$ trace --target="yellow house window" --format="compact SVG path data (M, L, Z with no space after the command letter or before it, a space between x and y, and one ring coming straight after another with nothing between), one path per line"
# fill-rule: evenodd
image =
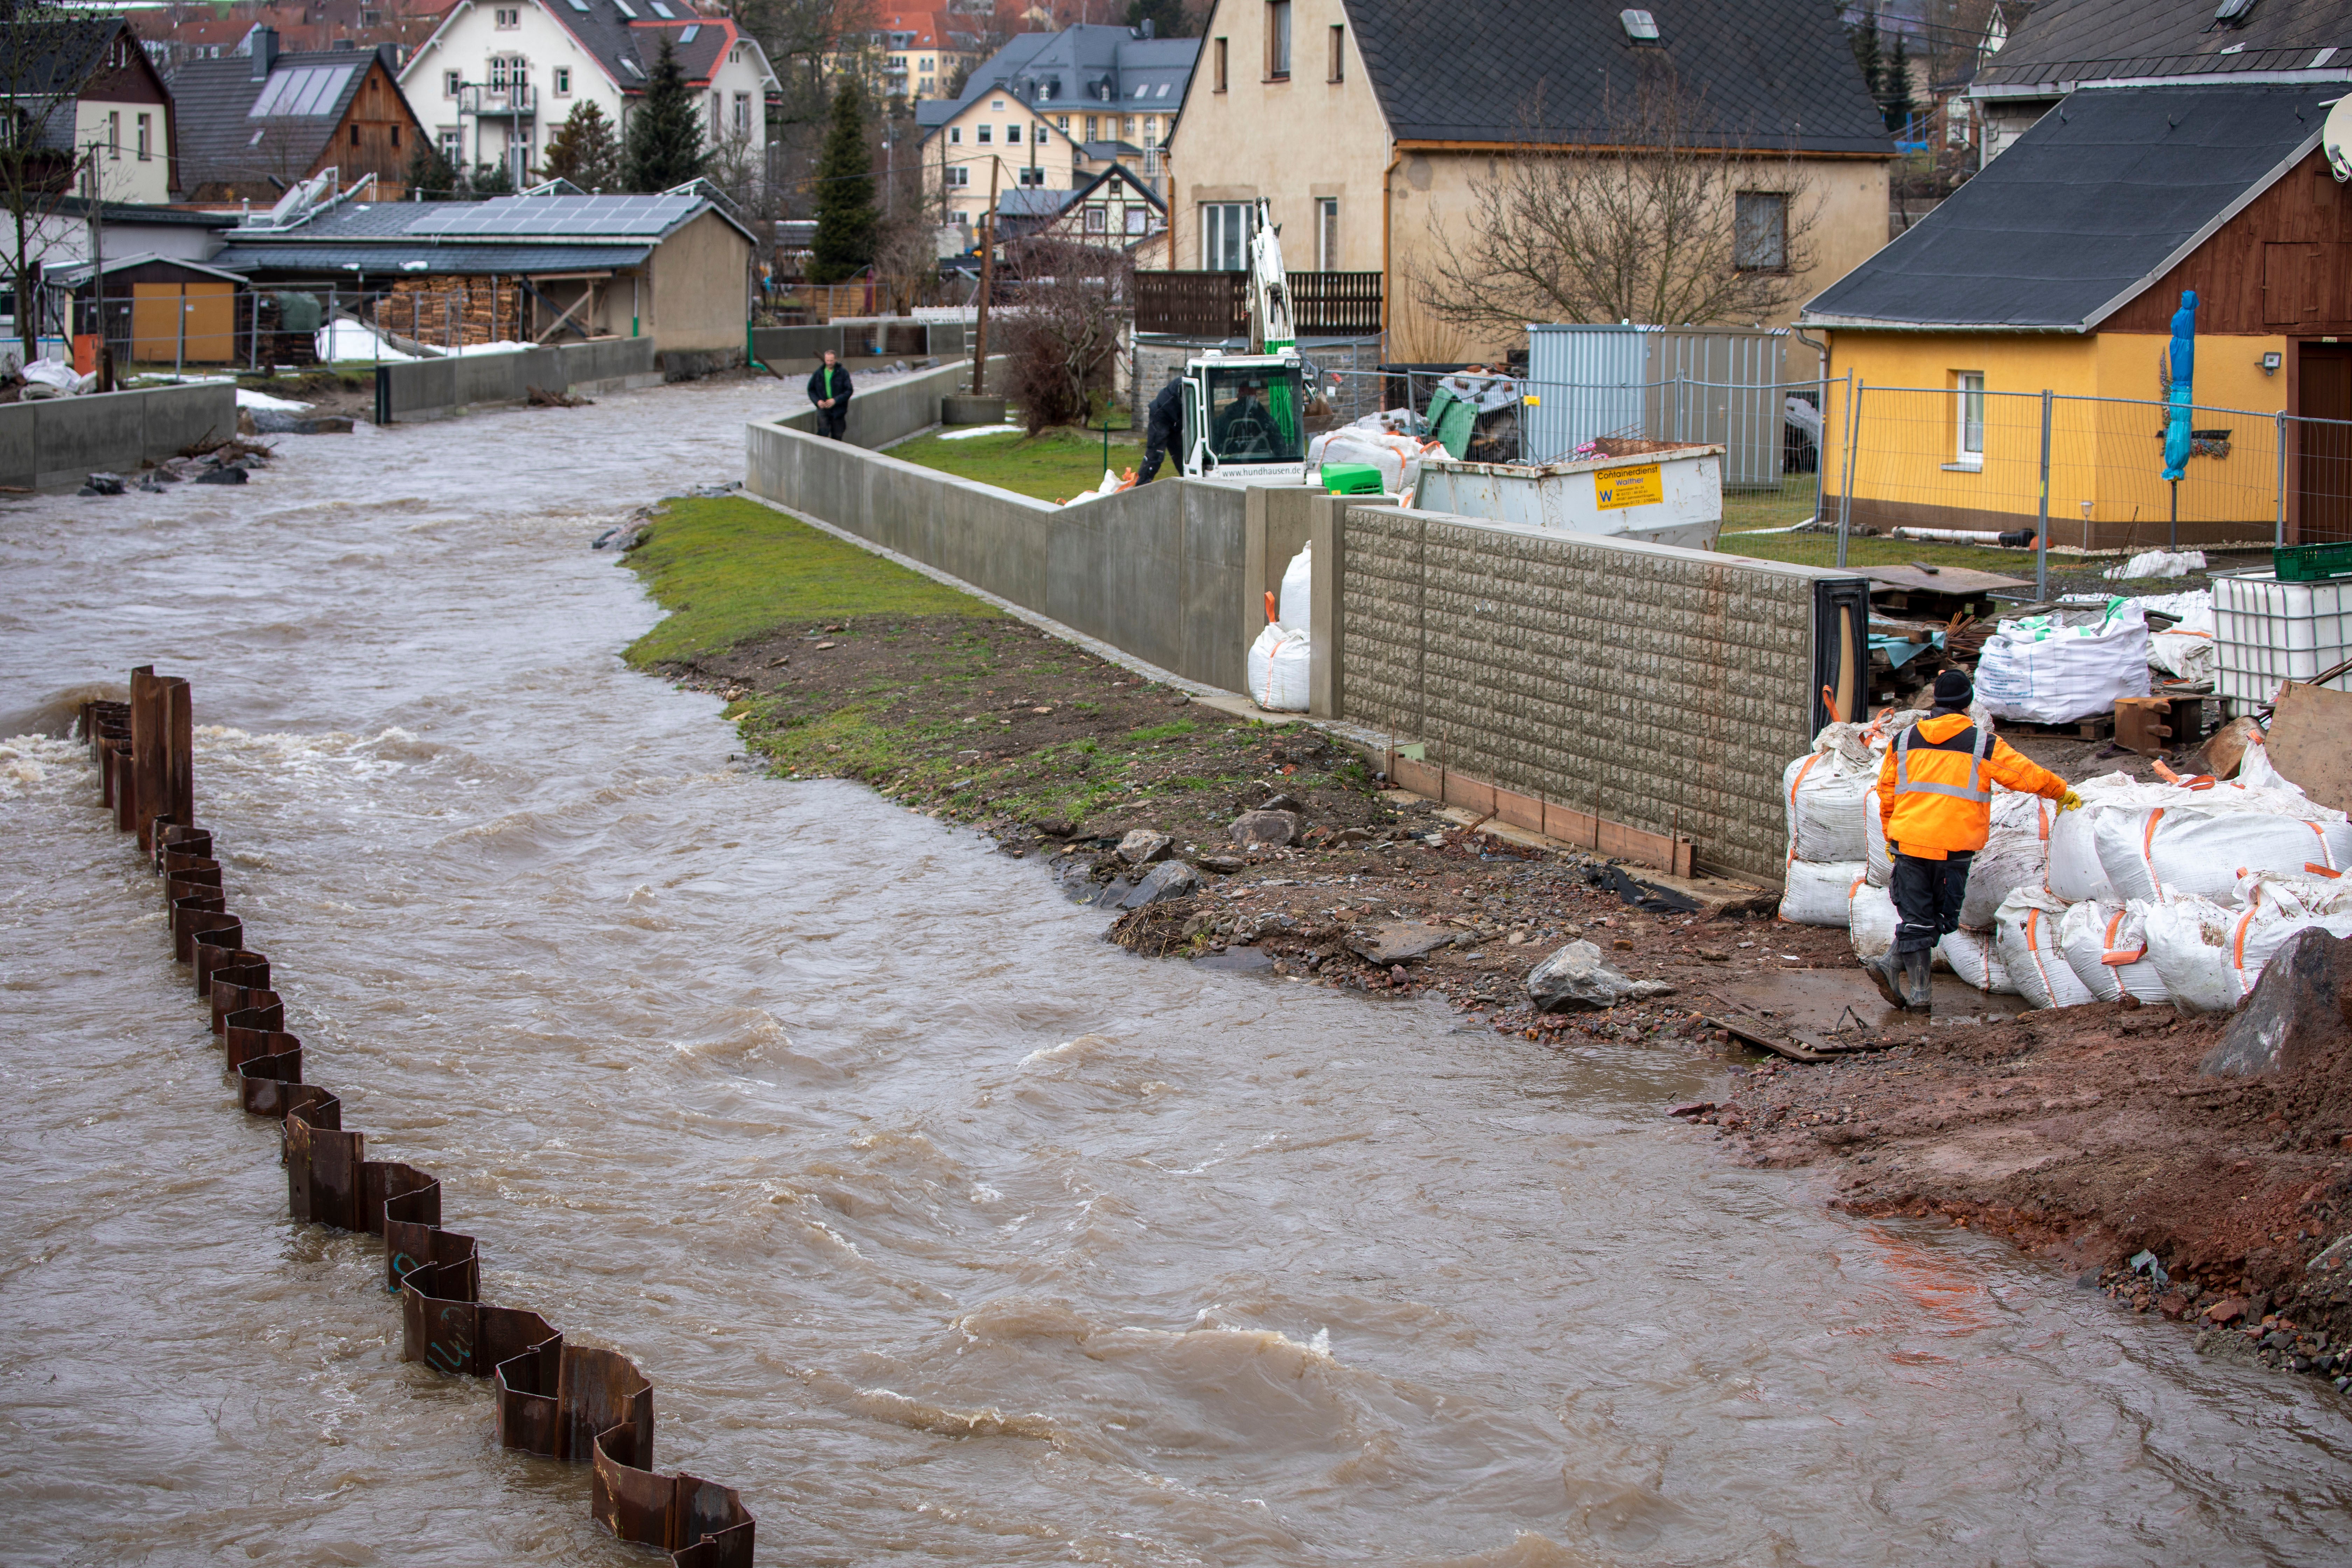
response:
M1955 372L1957 415L1956 467L1981 470L1985 447L1985 377L1982 372Z

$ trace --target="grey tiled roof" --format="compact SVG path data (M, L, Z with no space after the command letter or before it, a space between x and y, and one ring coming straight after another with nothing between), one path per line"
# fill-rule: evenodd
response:
M2328 101L2342 89L2317 84L2140 87L2085 89L2074 93L1930 214L1805 306L1802 321L1912 327L1947 324L1992 330L2088 329L2164 275L2221 220L2229 208L2316 142Z
M969 75L965 92L953 101L928 100L918 105L918 124L934 130L979 100L994 96L1013 97L1039 112L1150 113L1173 115L1180 110L1201 44L1199 39L1139 38L1124 26L1079 25L1051 33L1022 33Z
M253 79L250 56L184 60L170 79L178 140L178 189L193 192L207 184L279 179L289 182L306 174L324 149L378 55L370 51L339 50L278 54L265 82ZM288 101L310 112L254 117L255 107L276 108ZM322 94L290 95L289 86L303 83L330 89ZM263 103L262 94L274 83L271 102Z
M1975 89L1997 94L2043 88L2053 96L2077 82L2174 76L2322 68L2352 75L2352 0L2259 0L2242 26L2216 26L2213 0L2043 0L2016 27L2002 48L1975 75ZM2325 62L2315 58L2325 49L2334 51Z
M410 273L538 273L599 270L641 264L659 240L708 212L717 212L739 231L742 227L708 199L692 194L611 196L509 196L478 202L346 202L281 229L231 229L225 234L226 247L212 264L236 271L352 271L378 280Z
M1343 0L1373 89L1395 138L1438 142L1590 142L1605 140L1649 81L1670 70L1696 107L1695 130L1703 144L1751 143L1801 151L1894 155L1881 116L1870 100L1831 0L1675 0L1649 5L1663 35L1655 47L1629 41L1614 0ZM1319 81L1323 63L1308 39L1297 43L1299 68Z
M405 276L466 274L536 275L623 268L642 265L650 254L651 247L464 244L443 245L419 250L395 250L378 244L317 242L267 245L232 245L212 258L209 266L243 274L266 273L326 277L335 273L380 284ZM407 264L423 260L423 268Z
M611 0L542 0L541 9L593 54L625 95L644 92L666 37L672 42L675 58L690 85L706 85L736 36L727 23L697 15L684 0L663 0L675 17L664 18L654 8L652 0L626 0L634 20Z

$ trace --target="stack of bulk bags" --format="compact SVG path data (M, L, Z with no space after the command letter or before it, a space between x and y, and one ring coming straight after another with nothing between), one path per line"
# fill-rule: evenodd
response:
M1996 717L2035 722L2063 723L2112 710L2117 698L2148 696L2149 637L2144 612L2132 601L2117 598L2101 606L2065 607L2047 614L1999 622L1995 634L1983 644L1974 679L1979 701Z
M1842 722L1828 725L1817 735L1812 752L1788 763L1782 779L1790 843L1780 917L1795 923L1840 927L1849 926L1849 903L1856 883L1867 880L1864 817L1877 807L1874 793L1881 761L1867 726Z
M2162 973L2149 959L2145 927L2145 905L2127 906L2108 900L2087 900L2069 904L2061 927L2061 942L2069 966L2095 1000L2116 1001L2127 994L2144 1004L2160 1004L2170 999Z
M1994 915L1995 944L2006 973L2018 992L2035 1008L2085 1005L2097 998L2071 965L2062 939L2068 906L2041 888L2018 887L2002 900Z

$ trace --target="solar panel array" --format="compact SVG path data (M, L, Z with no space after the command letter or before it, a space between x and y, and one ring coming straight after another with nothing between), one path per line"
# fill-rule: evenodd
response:
M250 118L312 117L331 113L357 66L332 66L293 68L273 73L248 111Z
M703 198L690 195L663 195L520 196L463 204L430 204L402 231L412 235L552 237L658 236L698 207Z

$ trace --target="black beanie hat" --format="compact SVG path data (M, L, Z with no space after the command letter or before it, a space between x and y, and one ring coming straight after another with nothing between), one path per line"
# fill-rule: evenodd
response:
M1973 698L1973 687L1969 677L1963 671L1954 668L1938 673L1933 687L1933 701L1937 709L1962 710L1969 707Z

